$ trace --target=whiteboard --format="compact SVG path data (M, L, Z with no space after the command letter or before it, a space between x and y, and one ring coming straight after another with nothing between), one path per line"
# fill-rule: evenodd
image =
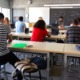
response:
M30 7L29 10L29 22L36 22L38 19L38 17L42 17L44 21L45 21L48 26L49 24L50 12L50 11L49 7Z

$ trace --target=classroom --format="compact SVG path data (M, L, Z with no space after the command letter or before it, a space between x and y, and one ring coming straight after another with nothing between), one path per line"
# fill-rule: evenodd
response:
M80 0L0 0L0 80L80 80Z

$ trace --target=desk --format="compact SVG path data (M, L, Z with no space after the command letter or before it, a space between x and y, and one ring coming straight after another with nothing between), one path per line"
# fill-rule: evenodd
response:
M59 53L63 53L64 45L65 44L56 43L42 42L36 42L24 41L16 40L12 40L14 41L10 44L8 44L8 48L12 50L13 51L27 52L43 52L47 54L47 72L48 70L47 80L51 80L50 77L50 71L51 65L50 67L50 62L52 58L52 53L49 52ZM16 43L27 43L27 45L33 45L33 47L29 48L30 47L20 48L22 49L18 48L12 48L12 45Z
M64 55L65 53L64 58L64 65L66 68L67 64L67 56L71 56L80 57L80 50L79 52L76 48L76 44L65 44L64 47Z
M19 38L31 38L32 34L33 33L24 34L26 33L21 33L11 32L12 36L15 36ZM57 39L55 40L60 39L65 39L65 36L67 35L51 35L51 37L46 37L46 39Z
M66 34L67 30L59 30L59 34ZM32 34L33 28L29 28L29 32L31 32ZM12 31L10 32L15 32L15 28L10 30ZM47 31L51 33L51 29L47 29Z
M63 52L64 44L59 43L55 43L43 42L38 42L26 41L16 40L12 40L14 41L10 44L8 44L8 47L13 50L17 50L21 51L19 50L27 52L25 51L30 51L33 52L31 51L36 52L46 52L44 53L49 52L61 53L65 53ZM10 47L14 44L17 43L26 43L28 45L33 45L33 47L29 48L30 47L20 48L22 49L14 48Z
M47 37L47 38L54 39L65 39L66 37L66 35L62 35L58 34L60 35L51 35L51 37Z
M26 33L21 33L11 32L12 36L15 36L19 38L31 38L32 34L33 33L24 34Z
M59 34L66 34L67 30L59 30Z

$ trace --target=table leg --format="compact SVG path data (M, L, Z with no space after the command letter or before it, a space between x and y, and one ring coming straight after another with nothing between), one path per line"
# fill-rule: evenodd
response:
M67 55L65 53L64 58L64 68L68 67L67 66Z
M47 53L47 72L48 70L47 76L47 80L52 80L52 77L50 75L50 70L52 66L52 62L53 64L52 59L52 53Z

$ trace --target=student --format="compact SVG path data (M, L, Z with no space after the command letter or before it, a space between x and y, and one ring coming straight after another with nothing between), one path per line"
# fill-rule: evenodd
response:
M20 20L15 23L16 31L16 32L20 33L25 32L26 25L25 24L23 21L23 17L21 16L20 15L19 19Z
M14 52L10 52L10 51L7 47L7 38L9 43L12 42L12 36L10 34L10 28L8 26L4 25L4 16L1 12L0 14L0 65L5 64L8 62L14 67L14 65L17 61L21 61L12 53ZM22 80L22 76L20 72L18 76L17 75L17 80ZM19 72L18 69L17 71Z
M78 21L78 25L80 28L80 18L76 18ZM70 26L73 26L73 23L71 23Z
M45 27L46 26L44 21L43 20L39 20L35 23L32 34L31 41L36 41L41 42L45 40L43 39L47 36L50 37L50 36Z
M10 27L11 30L11 28L10 22L8 18L8 17L5 17L4 22L4 24Z
M38 20L43 20L43 18L41 17L39 17Z
M8 17L5 17L4 22L5 25L10 25Z
M58 20L57 22L56 20L56 23L58 27L58 29L64 29L64 24L63 17L61 15Z
M73 43L78 44L76 43L80 44L80 27L78 26L78 22L79 23L77 19L74 19L72 23L73 25L72 26L68 28L67 32L67 36L66 36L68 44L69 43Z

